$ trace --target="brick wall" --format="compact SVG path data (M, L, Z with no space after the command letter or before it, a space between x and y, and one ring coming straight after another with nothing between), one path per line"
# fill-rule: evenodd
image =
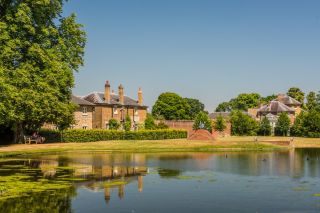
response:
M189 135L193 132L193 127L194 121L187 120L183 120L171 121L165 120L164 123L170 127L168 128L175 129L182 129L187 130ZM220 133L220 132L213 131L212 134L215 137L219 137L230 136L231 134L231 125L228 121L227 126L227 127L225 131ZM156 121L156 123L159 123L161 121Z

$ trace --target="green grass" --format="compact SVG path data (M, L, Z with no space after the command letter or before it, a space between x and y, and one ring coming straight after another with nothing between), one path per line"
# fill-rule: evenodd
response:
M28 145L13 145L4 147L0 147L0 157L12 157L17 155L34 154L56 153L65 152L72 152L93 151L98 152L100 151L114 153L120 152L124 153L126 152L135 153L170 152L202 152L225 151L269 151L281 149L286 149L289 147L286 147L263 143L257 143L249 141L234 141L232 137L230 142L221 140L213 141L191 141L183 139L175 140L145 141L108 141L102 142L80 143L60 143L50 144Z

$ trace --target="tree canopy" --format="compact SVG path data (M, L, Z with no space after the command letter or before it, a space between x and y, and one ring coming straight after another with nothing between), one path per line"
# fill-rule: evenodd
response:
M188 115L190 119L195 119L195 117L196 117L198 113L203 112L205 108L205 105L202 103L197 99L188 98L184 98L187 103L189 104L190 108L190 109L188 113Z
M304 104L305 93L299 88L297 87L293 87L289 89L287 93L287 95L295 99L301 103Z
M86 37L81 25L76 22L76 18L74 14L67 17L62 17L62 11L64 0L36 1L31 0L1 0L0 27L0 123L9 125L14 128L16 135L16 142L22 141L23 130L27 128L37 128L46 122L52 122L56 124L65 123L65 118L73 114L75 107L71 102L71 90L74 85L74 81L73 72L78 70L83 63L84 49L86 41Z
M260 95L257 93L241 93L243 94L239 94L236 98L231 99L229 102L223 102L220 104L218 106L215 110L217 112L230 112L234 110L246 111L251 108L255 108L259 106L259 104L264 103L265 103L269 100L275 97L274 95L265 97L265 98Z
M194 120L197 115L201 112L205 112L204 109L205 109L205 105L197 99L189 98L183 98L179 95L175 93L169 92L165 92L167 93L162 93L158 98L152 110L152 114L156 119L175 120Z

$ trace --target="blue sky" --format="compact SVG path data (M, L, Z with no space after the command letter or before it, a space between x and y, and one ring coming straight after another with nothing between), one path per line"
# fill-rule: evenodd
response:
M320 0L314 0L218 0L89 0L71 0L65 4L65 14L76 13L80 23L84 24L88 39L86 50L85 65L76 76L76 86L73 92L77 95L84 95L92 91L103 91L105 80L109 80L115 91L121 82L125 88L125 94L133 97L137 96L138 87L142 87L146 104L152 106L160 93L167 91L175 92L184 97L197 98L206 105L207 110L212 111L221 101L226 101L240 93L247 92L257 92L263 95L282 92L286 92L289 87L298 86L306 92L320 90Z

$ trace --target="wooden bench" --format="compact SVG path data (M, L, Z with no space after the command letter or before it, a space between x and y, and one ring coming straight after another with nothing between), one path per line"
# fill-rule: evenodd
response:
M37 144L38 142L38 140L36 139L34 139L30 136L24 136L24 143L27 144L27 143L30 144L33 142Z

